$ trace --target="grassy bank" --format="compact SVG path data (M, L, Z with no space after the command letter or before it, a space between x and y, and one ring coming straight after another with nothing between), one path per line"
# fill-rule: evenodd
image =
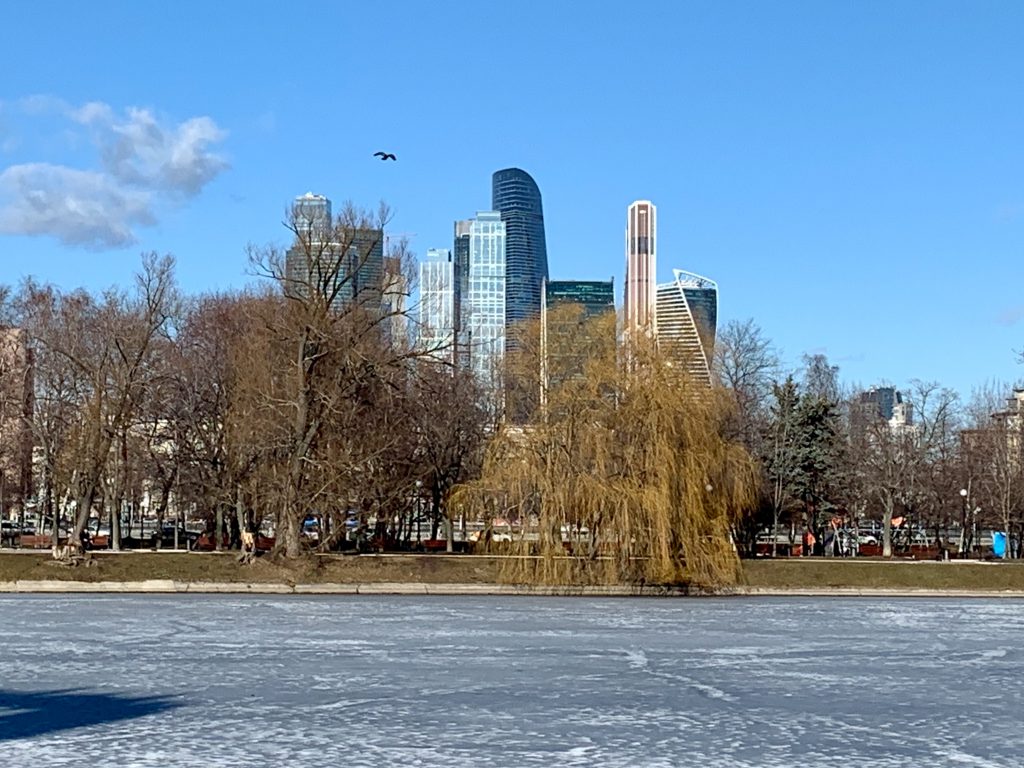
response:
M250 565L238 563L236 554L131 552L121 554L95 553L89 566L66 567L52 561L47 552L15 553L0 553L0 581L36 580L105 581L140 581L150 579L167 579L184 582L323 584L423 583L428 584L497 584L501 561L497 558L435 555L309 557L295 564L284 564L263 556ZM917 590L1024 590L1024 563L977 563L893 562L859 559L781 559L744 562L745 585L756 588L793 589L864 588Z
M753 587L784 589L825 589L833 587L890 589L977 590L1024 590L1024 563L1017 562L997 563L920 561L916 562L855 559L793 559L744 561L744 572L747 585Z
M310 557L294 564L275 563L265 556L248 565L237 562L237 553L173 553L131 552L122 554L104 553L93 554L89 566L69 567L53 562L48 553L0 553L0 581L33 580L113 581L138 581L150 579L169 579L177 581L237 583L332 583L347 584L393 582L414 583L493 583L497 581L497 561L487 558L454 558L432 555L393 557L352 557L348 556Z

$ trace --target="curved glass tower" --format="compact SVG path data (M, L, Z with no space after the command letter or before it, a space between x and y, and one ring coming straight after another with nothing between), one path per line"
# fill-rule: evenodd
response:
M500 212L502 221L506 224L506 324L538 316L541 308L541 283L549 277L541 194L535 181L529 174L517 167L495 171L492 177L492 210Z

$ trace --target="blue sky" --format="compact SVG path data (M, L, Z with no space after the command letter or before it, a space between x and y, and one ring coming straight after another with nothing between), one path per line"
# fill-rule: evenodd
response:
M245 244L285 241L281 220L291 198L309 190L370 207L385 199L396 211L391 231L411 233L414 251L450 246L452 221L489 207L491 172L512 165L530 171L543 191L551 278L622 280L625 209L634 198L651 198L659 207L659 272L665 280L677 266L718 280L722 320L753 317L793 366L804 352L826 352L849 384L938 380L967 394L975 384L1024 378L1013 350L1024 347L1024 6L1018 2L650 2L639 5L526 1L515 3L234 3L44 2L3 4L0 23L0 282L15 283L28 273L66 287L127 283L142 251L173 252L184 288L194 292L246 283ZM399 162L383 164L370 155L379 148L397 153Z

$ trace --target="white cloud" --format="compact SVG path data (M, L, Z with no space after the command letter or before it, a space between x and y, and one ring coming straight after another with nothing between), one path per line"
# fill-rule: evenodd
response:
M84 171L58 165L34 163L12 166L0 173L0 233L29 235L51 235L66 244L98 249L128 246L136 241L132 226L151 226L156 221L151 208L151 194L143 190L122 188L107 175L94 171Z
M67 244L97 248L126 246L136 241L134 228L156 224L155 209L162 203L180 203L199 194L206 185L229 166L224 158L211 149L227 136L209 116L194 117L179 123L162 121L149 110L131 107L120 113L103 102L90 102L76 109L53 97L39 96L21 100L18 105L22 114L56 113L87 132L98 153L99 168L81 168L45 163L29 163L11 166L0 172L0 233L29 235L52 235Z

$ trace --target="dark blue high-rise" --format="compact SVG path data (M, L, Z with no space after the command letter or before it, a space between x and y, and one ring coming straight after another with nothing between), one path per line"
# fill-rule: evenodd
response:
M506 325L539 316L541 304L541 284L548 276L548 266L541 194L535 181L529 174L519 168L508 168L494 172L492 179L492 210L499 212L506 225Z

